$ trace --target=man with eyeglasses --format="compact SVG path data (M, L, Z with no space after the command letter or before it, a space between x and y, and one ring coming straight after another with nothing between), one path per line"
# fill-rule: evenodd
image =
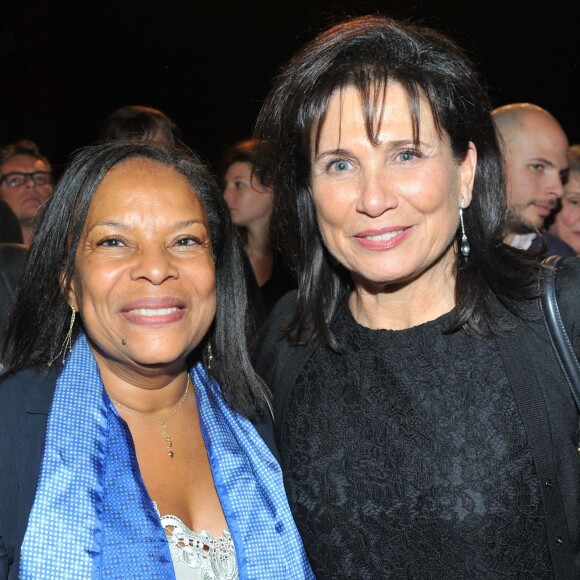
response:
M36 216L40 208L50 195L53 188L52 169L48 160L40 151L35 142L22 140L0 148L0 199L6 202L17 217L21 227L23 240L26 245L30 243L34 230Z

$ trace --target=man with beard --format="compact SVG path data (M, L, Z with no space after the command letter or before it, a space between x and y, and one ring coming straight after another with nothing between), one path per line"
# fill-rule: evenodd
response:
M542 242L546 241L546 255L574 256L574 251L569 246L543 229L545 221L557 207L559 198L563 195L563 188L567 175L568 167L567 156L568 140L558 121L547 111L535 105L527 103L517 103L503 106L494 110L493 115L496 126L503 140L506 163L506 183L508 207L508 228L504 242L521 249L536 251L542 249Z

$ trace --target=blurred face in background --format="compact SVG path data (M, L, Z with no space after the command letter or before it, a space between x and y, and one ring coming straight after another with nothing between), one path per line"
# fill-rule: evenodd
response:
M561 199L561 208L555 216L554 221L549 231L571 246L577 254L580 254L580 174L572 172L564 189L564 193Z
M52 178L50 170L44 161L31 155L20 154L12 157L0 165L0 198L9 205L21 224L28 225L32 223L39 209L52 193Z
M270 219L273 201L273 195L271 190L261 185L252 175L252 165L248 162L234 162L229 167L225 175L225 187L223 195L229 209L233 223L238 226L249 227L259 224L267 224Z
M556 208L559 199L563 193L563 174L568 167L567 156L568 142L565 134L555 119L545 112L530 111L521 115L521 119L517 127L506 136L507 147L506 152L508 212L509 226L512 232L520 234L542 228L545 221Z

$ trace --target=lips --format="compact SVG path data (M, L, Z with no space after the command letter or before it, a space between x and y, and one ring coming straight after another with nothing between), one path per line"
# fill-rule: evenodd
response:
M167 324L181 320L185 315L186 308L184 302L178 299L170 297L162 298L149 298L137 300L123 306L120 313L129 321L136 324L150 326L155 326Z
M396 226L394 227L387 227L379 229L367 230L358 233L353 237L357 243L364 248L373 251L382 251L391 249L397 246L401 243L409 236L414 227L408 227Z
M546 204L535 203L533 204L537 212L541 215L545 217L549 216L553 211L554 210L554 206Z

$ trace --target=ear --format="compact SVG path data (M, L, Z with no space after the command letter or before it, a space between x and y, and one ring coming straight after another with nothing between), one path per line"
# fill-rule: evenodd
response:
M463 207L467 208L470 204L472 200L472 194L477 162L477 151L473 142L469 142L468 148L464 157L459 163L460 183L460 196L463 200ZM461 198L459 202L461 206Z

